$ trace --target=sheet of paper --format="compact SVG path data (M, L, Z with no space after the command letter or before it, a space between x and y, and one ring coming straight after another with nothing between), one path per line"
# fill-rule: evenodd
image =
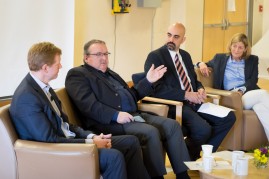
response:
M213 153L212 152L212 156L215 158L221 158L227 161L230 161L231 163L232 159L232 152L230 151L222 151ZM251 159L254 157L250 155L246 153L245 152L245 157L249 158L247 159Z
M223 117L227 116L230 111L234 111L233 109L226 107L218 105L211 103L207 102L209 103L203 103L198 110L198 112L204 113L212 115L219 117Z
M202 161L194 161L192 162L184 162L187 167L191 170L203 170L203 168ZM213 167L213 171L215 169L232 169L232 167L230 163L226 161L216 161L216 163Z

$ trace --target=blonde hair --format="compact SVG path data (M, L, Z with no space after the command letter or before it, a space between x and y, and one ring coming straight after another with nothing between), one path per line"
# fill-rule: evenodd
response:
M61 49L57 47L53 44L49 42L43 42L35 44L30 48L30 49L28 53L28 65L30 70L33 71L37 71L41 69L44 64L46 64L50 66L54 64L55 60L55 55L61 55Z
M248 39L246 35L242 33L238 33L234 35L232 36L234 37L232 37L230 42L229 42L227 47L229 55L231 55L231 48L232 44L239 42L242 42L244 45L246 49L243 53L242 57L240 58L244 59L248 59L248 57L249 57L251 53L251 49Z

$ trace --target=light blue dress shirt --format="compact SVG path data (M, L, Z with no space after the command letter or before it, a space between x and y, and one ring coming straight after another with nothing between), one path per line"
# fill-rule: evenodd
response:
M244 71L245 67L245 60L243 59L239 61L233 60L230 55L227 63L224 75L224 89L227 90L233 90L237 91L240 90L244 92L245 92L245 88L246 89L244 85L245 83L245 75Z

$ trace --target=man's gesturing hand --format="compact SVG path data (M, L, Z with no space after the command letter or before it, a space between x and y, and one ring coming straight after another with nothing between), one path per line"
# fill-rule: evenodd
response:
M160 79L164 74L167 70L167 67L164 67L164 65L160 65L160 66L154 69L154 64L152 64L152 65L148 72L146 78L147 76L147 80L151 83L153 83Z

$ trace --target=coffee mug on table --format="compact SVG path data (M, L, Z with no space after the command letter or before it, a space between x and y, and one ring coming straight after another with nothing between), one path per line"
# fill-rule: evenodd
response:
M210 173L212 172L213 164L214 160L213 156L203 156L202 160L203 158L203 168L205 172Z
M240 175L243 176L248 175L248 158L244 157L238 157L236 161L235 169L235 173L236 175Z
M244 152L242 151L233 151L232 154L232 166L234 173L236 173L235 170L237 158L242 157L244 156Z
M204 144L206 145L202 145L203 156L211 156L212 155L213 145Z

